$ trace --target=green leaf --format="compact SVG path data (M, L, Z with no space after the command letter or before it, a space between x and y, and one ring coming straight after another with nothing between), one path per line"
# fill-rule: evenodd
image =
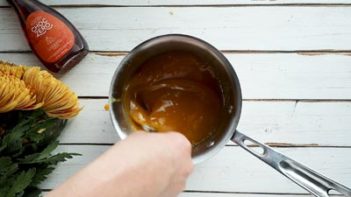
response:
M23 192L24 189L29 186L35 174L35 168L33 168L26 171L22 171L15 179L14 183L12 184L10 189L7 195L9 197L16 196L16 194Z
M0 143L0 154L7 146L7 144L3 143Z
M81 156L81 154L75 153L59 153L57 154L47 158L36 161L39 163L44 163L53 165L57 165L57 163L65 161L68 159L74 158L72 157L75 156Z
M54 118L45 117L44 119L38 121L34 124L31 127L26 133L25 137L29 139L30 141L38 143L44 139L46 137L45 132L55 125L56 122L61 120Z
M50 167L46 166L47 167L42 166L42 167L37 168L37 171L35 175L32 180L31 186L36 186L47 178L48 175L55 169L54 167Z
M10 157L1 157L0 160L0 188L4 187L4 185L6 185L9 179L9 177L13 174L15 174L18 169L18 165L17 163L13 163ZM1 197L1 193L0 191L0 195Z
M28 132L26 136L31 142L38 143L42 140L44 139L45 135L41 133L33 132ZM39 129L38 131L40 131Z
M13 163L10 157L1 157L0 160L0 176L1 174L0 181L0 185L1 183L2 179L14 173L15 173L18 168L18 167L17 163Z
M58 137L61 133L67 122L67 120L64 120L58 119L57 118L52 120L52 124L48 125L47 126L45 132L43 132L44 136L43 140L40 141L41 144L46 145L51 143L54 141L56 141Z
M6 172L11 165L12 163L12 161L10 157L0 157L0 175L5 174L3 173L7 173Z
M41 195L41 190L37 188L29 188L25 190L25 197L40 197Z
M33 164L37 163L40 164L44 164L57 165L57 163L65 161L68 159L74 158L72 157L75 156L79 156L82 154L74 153L58 153L58 154L45 158L39 159L35 159L31 161L23 162L20 163L25 164Z
M22 149L23 136L25 135L25 132L29 130L32 124L33 125L37 120L38 122L39 115L43 113L41 112L37 112L35 111L31 113L33 115L25 116L19 114L20 117L18 121L17 125L8 131L6 133L1 142L0 147L0 153L6 152L4 153L8 154L14 154Z
M36 163L36 162L45 158L49 156L53 150L55 150L59 143L60 142L56 141L47 146L41 153L37 153L29 155L27 155L24 159L20 159L20 163L25 164L32 163Z
M7 193L8 195L9 189L10 191L10 186L8 185L4 185L6 186L0 186L0 197L4 197Z
M4 151L9 152L14 152L21 149L22 147L22 138L21 138L24 134L23 130L22 129L19 129L8 132L7 135L6 133L2 140L1 143L0 153Z
M41 110L36 110L34 111L14 111L8 114L0 114L0 124L4 125L5 132L1 134L0 139L0 197L17 197L22 196L29 197L39 196L41 192L36 186L46 179L49 174L54 170L57 163L61 162L80 154L72 153L60 153L52 155L52 152L57 148L58 144L57 139L64 127L67 121L49 117Z
M52 143L47 146L39 155L36 159L36 160L40 160L45 158L49 156L50 156L51 152L56 149L59 143L60 142L56 141Z

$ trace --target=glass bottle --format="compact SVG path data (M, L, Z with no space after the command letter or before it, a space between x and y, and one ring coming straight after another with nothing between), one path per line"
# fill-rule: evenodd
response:
M51 71L55 73L64 73L77 64L88 54L88 46L85 40L75 27L63 16L55 10L36 0L7 0L15 9L28 42L32 50L44 65Z

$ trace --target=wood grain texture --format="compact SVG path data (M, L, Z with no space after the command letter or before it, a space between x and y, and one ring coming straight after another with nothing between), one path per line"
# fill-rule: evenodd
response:
M107 102L106 98L102 100L86 99L81 99L80 102L83 109L79 115L74 119L69 121L67 125L65 130L60 137L60 143L79 143L106 144L110 144L114 143L119 140L120 140L112 125L111 118L110 120L109 112L104 110L104 106Z
M114 52L127 52L141 42L154 36L170 33L181 33L190 34L204 39L223 51L234 67L241 81L244 100L242 114L238 130L262 142L275 146L288 146L277 150L305 164L315 170L351 188L350 156L351 152L351 124L351 36L351 2L347 0L274 0L240 0L236 1L226 0L213 1L209 0L155 0L151 1L147 0L45 0L42 2L57 6L57 10L74 23L86 38L92 50L106 52L102 55L97 53L90 53L82 63L61 78L67 84L82 97L106 97L114 70L124 56ZM180 197L227 197L231 196L244 197L310 196L302 189L238 147L230 143L213 158L197 166L188 183L186 189L191 192L182 193ZM79 99L84 109L78 117L68 123L67 127L60 139L62 143L57 151L79 152L84 155L60 165L47 181L42 184L42 188L52 189L104 152L113 143L119 140L111 124L108 112L102 108L108 99ZM14 62L35 65L40 63L32 54L21 52L29 50L14 11L7 4L5 0L0 0L0 57Z
M243 150L238 147L227 146L215 156L209 160L195 167L195 170L188 181L186 189L189 190L211 191L234 192L255 192L278 193L307 193L293 183ZM351 170L349 166L351 158L346 156L351 154L351 149L339 148L278 148L277 150L301 162L315 170L347 186L351 186ZM42 184L42 188L51 189L61 183L78 170L94 159L108 148L108 146L66 146L59 146L58 151L82 152L83 156L75 158L64 163L57 168L45 183ZM269 185L266 183L269 178Z
M128 51L143 41L152 37L164 34L175 33L189 34L205 40L222 50L278 50L282 51L303 50L350 50L351 36L351 20L347 20L351 17L351 7L347 6L310 7L288 6L264 7L118 7L94 8L58 8L58 11L68 18L81 32L88 42L92 51ZM9 8L0 8L0 51L30 50L24 40L15 12Z
M275 1L269 0L215 0L217 1L209 0L191 0L193 1L185 0L151 0L153 1L147 0L77 0L73 1L67 0L43 0L42 2L49 5L99 5L122 6L166 6L173 5L182 6L211 5L268 5L283 4L281 5L288 4L286 5L293 4L347 4L351 3L347 0L332 0L334 1L326 0L273 0ZM0 6L8 5L6 4L8 3L4 0L0 0Z
M240 80L244 99L327 99L337 99L342 100L351 99L351 58L350 54L325 54L319 55L301 54L267 53L269 54L241 53L224 53L234 67ZM91 53L81 63L68 73L61 78L65 82L80 96L108 96L108 92L113 74L123 57L124 56L104 56ZM19 64L38 65L40 64L36 58L30 54L8 53L0 53L0 58L9 61Z
M243 104L242 115L239 123L238 130L262 142L275 146L351 146L351 133L349 132L351 129L351 102L298 102L300 103L290 102L258 101L245 101ZM81 99L80 101L83 108L81 114L74 119L70 121L62 135L60 141L62 143L75 143L112 144L119 140L118 136L113 128L108 112L104 110L103 106L108 101L105 99Z

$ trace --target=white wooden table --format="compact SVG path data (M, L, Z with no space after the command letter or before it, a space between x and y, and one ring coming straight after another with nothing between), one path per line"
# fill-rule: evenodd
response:
M112 127L108 112L103 107L107 100L109 85L114 71L125 54L139 43L154 36L170 33L180 33L189 34L204 39L223 51L236 70L242 85L244 104L239 130L260 141L269 144L285 154L303 163L321 173L351 188L351 1L343 0L235 0L177 0L46 0L42 2L52 5L74 23L88 41L91 51L82 63L61 78L78 93L83 110L79 116L70 122L61 138L61 144L58 151L78 152L84 154L61 165L41 187L49 191L98 156L114 143L119 140ZM297 186L232 143L229 143L220 153L210 160L197 166L189 181L182 197L222 197L233 196L244 197L304 196L308 196L307 192ZM15 13L4 0L0 0L0 58L17 63L36 65L41 64L30 51L24 39Z

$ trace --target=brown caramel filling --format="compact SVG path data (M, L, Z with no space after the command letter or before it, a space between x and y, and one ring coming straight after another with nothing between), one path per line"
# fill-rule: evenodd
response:
M213 134L218 126L220 116L223 110L223 100L220 86L210 66L192 54L178 51L173 51L162 54L152 58L141 65L128 83L122 99L124 107L129 113L130 118L134 122L138 129L150 129L157 132L172 131L176 131L183 134L195 145Z

